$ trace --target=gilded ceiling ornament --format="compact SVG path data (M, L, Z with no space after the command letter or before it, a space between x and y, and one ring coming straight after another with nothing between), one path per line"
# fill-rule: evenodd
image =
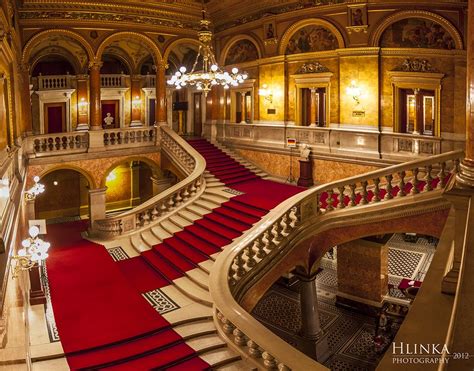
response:
M415 72L439 72L438 70L432 67L428 60L424 59L412 59L406 58L401 65L394 69L394 71Z
M325 72L329 72L329 69L317 61L315 62L304 63L296 72L297 74L318 73Z

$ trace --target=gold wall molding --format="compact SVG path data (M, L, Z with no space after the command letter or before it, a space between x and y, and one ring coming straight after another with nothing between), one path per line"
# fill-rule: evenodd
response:
M380 54L383 56L404 56L406 57L411 56L416 57L422 55L430 56L457 57L466 57L466 50L458 49L447 50L445 49L437 49L415 48L380 48Z
M450 21L440 15L424 10L406 10L402 11L398 11L393 15L383 18L379 23L375 25L374 31L370 33L368 44L371 46L379 46L381 36L388 26L398 21L409 18L421 18L436 22L444 27L448 31L455 42L456 46L456 49L463 49L463 42L459 32Z
M162 59L166 63L167 63L169 56L171 52L177 45L184 44L186 43L195 45L199 47L203 45L197 38L192 38L187 37L183 38L175 39L167 45L165 47Z
M345 43L344 38L342 32L332 23L328 21L323 19L313 18L302 20L294 23L285 31L281 40L279 48L278 47L279 54L285 54L285 50L291 37L292 37L295 32L304 27L309 25L313 25L320 26L326 28L333 33L336 38L338 42L339 48L345 48Z

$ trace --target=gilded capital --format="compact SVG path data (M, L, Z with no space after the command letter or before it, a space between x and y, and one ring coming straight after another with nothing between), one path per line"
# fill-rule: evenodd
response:
M93 61L89 62L89 69L93 70L95 69L100 70L101 66L102 68L103 62L101 61Z

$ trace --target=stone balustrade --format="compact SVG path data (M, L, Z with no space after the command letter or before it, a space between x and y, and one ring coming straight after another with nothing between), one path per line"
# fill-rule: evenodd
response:
M71 82L73 75L49 75L41 76L37 76L38 90L49 90L66 89L70 89L72 86Z
M132 232L136 232L137 229L144 227L157 220L166 216L171 212L184 204L193 200L205 186L203 175L206 166L204 158L190 146L170 128L162 126L160 127L161 147L162 153L166 154L173 164L183 171L187 177L170 188L159 194L132 210L110 217L104 219L96 220L91 229L91 233L96 237L103 239L109 239Z
M89 138L88 133L82 132L72 132L66 133L47 134L27 137L26 141L27 145L27 152L29 156L39 157L52 156L67 154L86 152L89 146Z
M464 139L456 139L456 136L447 134L443 137L386 132L380 132L377 128L373 130L347 127L313 127L262 123L254 124L227 123L216 125L217 140L229 145L244 148L279 152L286 151L286 138L290 137L296 139L298 143L305 143L311 147L313 155L340 157L345 157L349 156L353 159L375 161L384 160L389 163L396 161L409 161L413 156L422 157L430 156L464 148ZM209 137L211 131L210 124L205 124L204 133Z
M155 145L156 133L154 127L144 127L142 128L128 128L108 129L103 131L103 136L105 149L107 150L126 145L129 146Z
M125 87L125 79L126 75L122 74L102 74L100 75L101 87L104 88L120 88Z
M456 171L463 156L462 151L456 151L425 159L412 161L316 187L296 195L284 202L268 214L262 221L256 225L241 239L228 246L219 257L211 274L210 290L219 317L228 319L231 325L257 344L269 354L279 355L280 361L271 361L273 367L280 363L291 369L301 369L298 358L293 352L299 352L288 345L285 349L277 341L278 337L270 332L266 333L264 327L240 306L247 292L273 268L276 262L289 254L296 237L301 238L303 227L314 226L317 220L337 212L341 215L357 208L361 209L380 204L399 204L398 200L409 195L422 197L426 194L437 191L436 197L440 197L452 171ZM317 369L322 366L313 361L313 366L305 369ZM243 341L240 352L248 354L251 350L243 348ZM236 342L231 336L225 336L228 342Z

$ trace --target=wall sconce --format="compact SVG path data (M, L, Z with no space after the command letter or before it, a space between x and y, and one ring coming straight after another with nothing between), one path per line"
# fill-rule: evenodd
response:
M135 109L140 109L141 105L141 98L137 95L132 101L132 108Z
M43 184L39 183L40 178L37 176L36 175L33 179L35 183L32 188L25 192L25 199L27 200L31 200L35 199L36 196L44 192L45 188Z
M346 91L348 95L352 96L352 97L358 106L360 104L360 100L359 99L361 95L361 89L358 85L357 87L355 80L352 80L350 86L346 88Z
M265 98L263 99L270 104L272 104L273 100L273 94L272 90L268 88L267 84L263 84L261 89L259 89L259 95Z
M29 237L22 241L22 248L18 250L18 254L11 257L16 261L13 271L13 279L19 276L20 271L26 271L32 268L48 257L48 251L50 247L50 243L44 241L38 237L40 230L38 226L31 226L28 231Z
M79 115L87 115L87 111L88 103L84 97L83 96L80 100L80 102L78 104L79 111Z
M114 181L117 177L116 176L115 170L113 170L107 175L106 180L108 182Z

